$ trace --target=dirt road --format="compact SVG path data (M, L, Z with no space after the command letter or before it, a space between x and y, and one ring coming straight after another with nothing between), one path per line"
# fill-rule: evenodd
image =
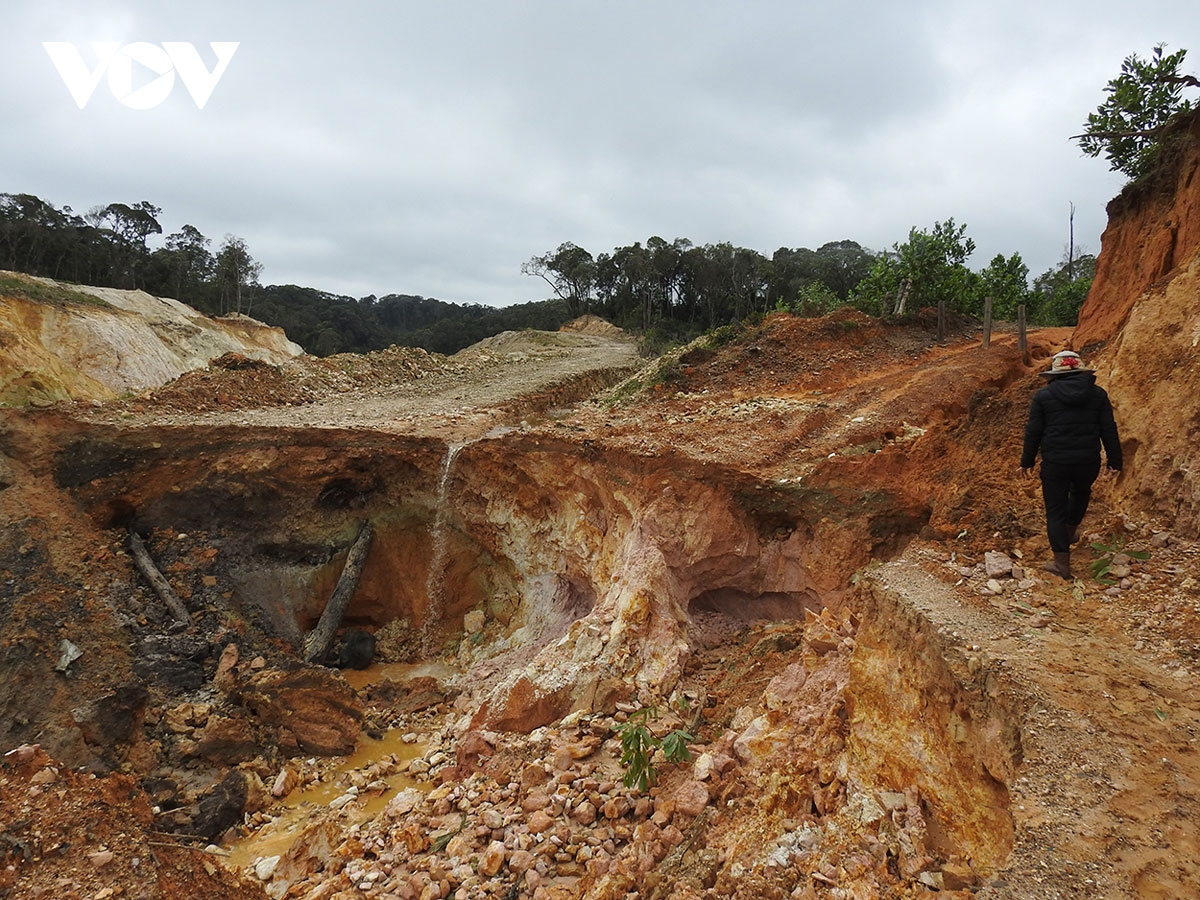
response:
M92 422L118 422L126 425L300 427L362 427L408 434L440 436L452 440L481 435L491 429L520 421L523 414L564 406L614 383L641 363L635 341L613 328L600 335L575 332L509 332L491 338L447 358L411 348L394 348L365 356L303 357L278 367L241 358L216 360L208 369L188 374L158 390L120 402L82 408L80 418Z

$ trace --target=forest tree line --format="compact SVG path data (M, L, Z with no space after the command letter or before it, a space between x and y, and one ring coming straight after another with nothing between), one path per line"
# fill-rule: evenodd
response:
M0 194L0 267L80 284L140 290L177 299L211 316L240 312L285 330L290 338L315 355L378 350L394 344L448 354L504 330L552 329L588 311L656 342L684 340L711 329L778 310L814 317L848 304L876 316L898 316L944 300L953 311L981 316L985 297L992 297L996 319L1014 318L1019 303L1027 306L1029 322L1044 325L1073 325L1095 272L1095 257L1069 250L1063 261L1029 283L1029 272L1018 254L998 255L978 273L966 265L976 245L951 218L928 229L911 228L908 239L884 251L872 251L849 239L827 243L817 249L781 247L770 256L725 242L696 245L681 237L669 242L658 236L595 255L569 241L522 264L521 271L542 283L550 298L502 308L401 294L354 298L296 285L261 285L261 268L242 239L228 234L217 246L191 224L163 237L160 208L147 201L94 207L83 216L29 194ZM150 248L153 236L159 236L161 246Z

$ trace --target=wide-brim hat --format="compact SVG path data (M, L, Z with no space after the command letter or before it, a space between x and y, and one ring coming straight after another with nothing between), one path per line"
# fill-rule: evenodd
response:
M1042 377L1052 377L1094 371L1084 365L1081 357L1076 352L1067 350L1058 353L1053 356L1050 369L1039 373Z

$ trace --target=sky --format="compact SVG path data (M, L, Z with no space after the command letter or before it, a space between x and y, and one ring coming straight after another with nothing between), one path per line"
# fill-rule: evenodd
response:
M1182 71L1200 74L1200 6L1193 0L1108 0L827 3L691 0L359 2L79 2L0 2L0 192L29 193L78 213L114 202L155 204L165 236L191 223L218 246L226 234L243 238L268 284L296 284L354 297L402 293L498 307L547 297L545 282L521 273L521 263L569 241L597 254L656 237L749 247L764 254L848 239L877 252L952 218L977 245L968 266L982 270L996 254L1020 254L1034 277L1061 263L1069 246L1073 207L1075 252L1100 253L1106 206L1126 181L1101 158L1085 157L1073 140L1129 54L1148 57L1156 44L1190 51ZM72 44L77 71L65 79L43 43ZM82 75L97 79L82 109L67 84ZM200 108L191 88L206 80L211 92ZM212 42L237 43L223 63ZM112 44L103 58L93 42Z

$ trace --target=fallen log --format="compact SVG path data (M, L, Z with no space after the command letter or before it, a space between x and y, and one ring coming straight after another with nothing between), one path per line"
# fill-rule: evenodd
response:
M176 620L185 623L190 623L190 617L185 606L156 566L139 534L131 529L129 540L130 549L137 568L150 584L159 597L168 608Z
M315 628L305 635L303 653L306 662L319 663L327 657L347 607L355 591L368 554L373 532L369 521L365 521L358 535L350 548L342 571L332 595Z

